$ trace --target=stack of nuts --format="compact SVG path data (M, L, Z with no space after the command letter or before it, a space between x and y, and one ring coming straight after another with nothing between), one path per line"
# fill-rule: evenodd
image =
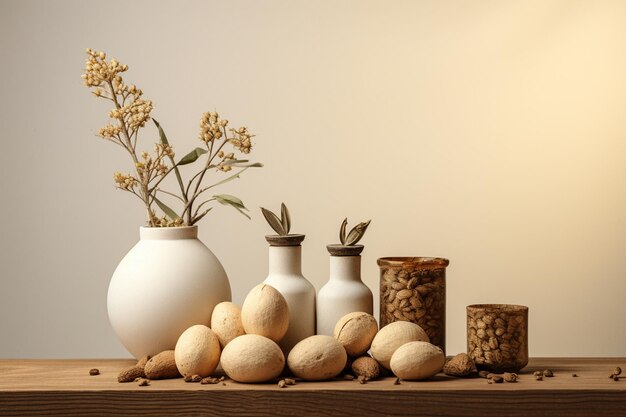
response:
M420 267L412 268L410 264L399 267L392 264L388 265L383 259L378 261L381 266L381 285L380 292L381 311L380 318L382 327L392 322L399 321L408 321L418 324L426 333L433 344L445 349L445 269L440 267L436 268L426 268Z
M527 307L511 305L472 305L467 307L467 332L468 354L476 364L478 368L494 372L516 372L523 368L528 362L527 325Z
M378 331L377 322L372 315L362 312L350 313L340 319L335 327L333 336L317 335L306 338L293 347L286 360L282 351L277 344L286 333L289 321L289 311L286 301L279 292L269 285L261 284L251 290L240 309L232 302L222 302L215 307L211 321L211 328L204 325L194 325L183 332L176 343L175 349L162 352L151 358L145 358L119 375L119 382L139 381L140 385L149 385L149 380L184 377L187 382L218 383L224 379L211 378L219 362L228 377L235 381L246 383L254 383L275 380L282 374L286 364L293 375L306 381L317 381L335 378L346 370L351 371L361 383L378 378L386 369L391 371L399 378L410 380L426 379L438 373L443 367L445 360L443 351L429 342L429 337L423 329L416 324L404 321L391 323ZM280 380L281 389L294 383L294 380ZM371 349L371 357L366 353Z

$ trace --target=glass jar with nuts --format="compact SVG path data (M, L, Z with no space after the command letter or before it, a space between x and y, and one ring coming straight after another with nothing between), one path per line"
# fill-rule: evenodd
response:
M409 321L417 324L425 330L430 339L431 343L440 347L445 353L445 320L446 302L445 269L449 265L449 260L441 258L417 257L387 257L378 259L378 264L380 268L380 327L395 321Z
M477 304L467 306L467 353L479 369L498 373L503 372L517 372L526 366L528 362L528 307L519 305L495 304Z

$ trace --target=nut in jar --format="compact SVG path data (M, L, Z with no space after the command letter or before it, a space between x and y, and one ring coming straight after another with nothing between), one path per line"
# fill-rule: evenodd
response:
M431 342L445 351L445 315L446 305L445 268L449 263L448 259L438 258L416 257L390 257L378 259L380 270L380 327L395 321L409 321L417 324L425 330Z
M517 372L528 364L528 307L518 305L496 304L477 304L467 306L467 344L468 354L475 363L478 369L486 370L497 373L504 372Z

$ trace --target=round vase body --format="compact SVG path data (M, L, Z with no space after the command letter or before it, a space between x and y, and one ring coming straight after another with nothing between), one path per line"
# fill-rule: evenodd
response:
M231 289L226 273L218 259L197 237L197 225L188 227L160 228L140 227L140 240L121 261L111 279L108 291L107 304L110 323L121 342L132 355L138 358L174 349L179 336L192 325L201 324L209 326L214 306L223 301L231 301Z
M330 279L320 290L317 297L317 334L328 335L332 336L334 328L339 319L350 312L362 312L373 314L373 296L371 291L361 280L361 255L354 256L330 256Z
M302 340L315 334L315 290L312 284L301 273L301 246L269 246L269 273L264 283L270 285L282 294L288 304L289 312L289 326L286 334L278 343L286 357L293 347Z

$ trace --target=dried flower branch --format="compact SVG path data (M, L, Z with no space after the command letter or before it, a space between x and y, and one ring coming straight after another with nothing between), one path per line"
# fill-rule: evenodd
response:
M157 227L193 225L205 216L213 207L202 209L207 203L214 202L230 206L249 218L246 207L239 198L226 194L216 195L199 202L200 198L206 191L237 178L249 167L262 167L261 163L251 163L246 159L238 159L234 153L226 150L226 145L243 154L250 154L253 136L246 127L228 128L228 120L220 118L216 111L204 113L201 119L199 138L204 146L196 148L175 163L174 153L160 124L150 116L153 109L152 102L143 98L143 92L134 85L127 85L120 74L129 68L114 59L107 61L105 53L87 49L85 72L82 76L84 83L96 97L111 101L115 107L109 112L110 123L99 129L98 136L124 148L131 156L135 169L134 173L114 173L115 187L133 194L142 200L147 212L149 226ZM139 132L151 118L158 129L160 141L154 145L154 154L137 150L137 141ZM206 153L206 161L201 168L185 185L179 167L193 163ZM202 186L207 171L230 172L234 168L241 168L235 173L209 186ZM175 197L184 205L180 215L156 197L158 193ZM163 189L160 184L173 170L179 187L179 194ZM158 217L154 208L155 203L165 216Z
M358 224L350 230L346 237L347 217L342 223L340 229L339 235L341 244L345 246L353 246L357 244L361 239L365 233L371 221L370 219L366 222L362 222Z

